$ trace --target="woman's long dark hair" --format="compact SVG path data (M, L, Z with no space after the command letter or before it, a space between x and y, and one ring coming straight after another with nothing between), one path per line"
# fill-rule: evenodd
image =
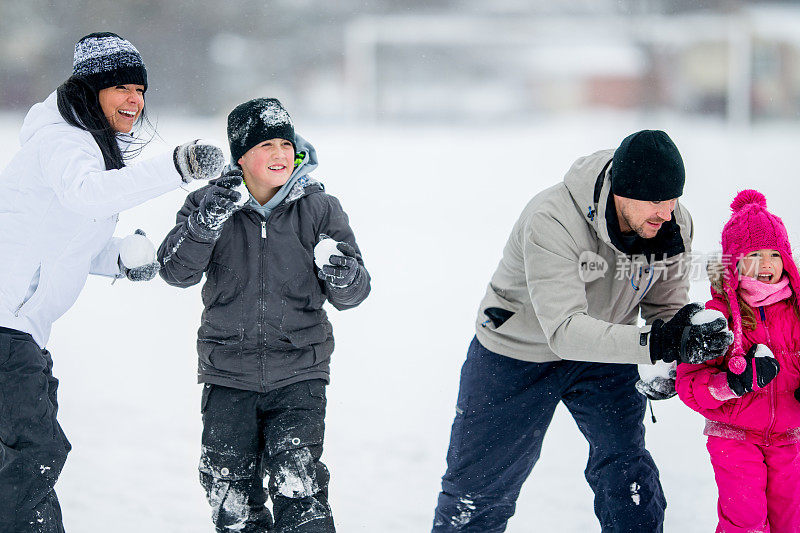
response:
M137 155L149 141L134 141L136 148L123 154L117 141L117 133L112 127L102 110L99 102L98 93L84 80L78 76L72 76L57 88L57 103L60 114L68 124L89 132L93 137L101 150L107 170L124 168L125 160ZM144 107L136 124L145 123L152 128L152 125L146 116Z

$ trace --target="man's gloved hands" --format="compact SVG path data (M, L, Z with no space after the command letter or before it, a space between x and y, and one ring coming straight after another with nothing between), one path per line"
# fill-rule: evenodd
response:
M128 236L122 239L119 248L119 264L122 272L130 281L148 281L153 279L160 269L160 265L156 257L156 251L153 244L146 236L145 232L141 229L137 229L134 234Z
M764 387L768 384L776 377L780 370L780 365L769 348L765 345L755 344L748 351L744 356L745 364L744 371L737 374L731 369L726 370L728 385L736 396L741 397L746 393Z
M355 249L349 244L345 242L337 242L322 233L320 242L314 248L315 261L318 267L318 277L327 282L333 287L342 288L350 286L354 281L359 271L359 264L355 258L356 254Z
M180 174L184 183L188 183L195 179L210 179L218 176L225 164L225 158L221 148L198 139L176 147L173 153L173 163Z
M242 171L238 167L230 166L220 178L206 189L205 195L200 202L198 209L189 218L189 225L191 230L202 238L215 239L219 237L223 224L237 211L244 205L249 198L249 193L245 197L246 187L243 183Z
M640 380L636 382L635 386L638 392L652 400L661 400L670 398L677 394L675 387L676 377L676 363L667 363L663 361L656 361L655 365L638 365Z
M707 311L702 316L709 314L710 321L706 321L694 319L695 315L704 311L703 306L697 303L690 303L679 310L673 318L666 322L658 319L653 323L650 334L650 356L653 361L662 360L666 362L674 362L698 364L724 355L728 347L733 341L733 335L728 329L726 319L719 312Z

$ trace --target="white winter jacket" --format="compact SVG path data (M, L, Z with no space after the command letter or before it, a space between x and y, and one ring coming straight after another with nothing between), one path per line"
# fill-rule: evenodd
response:
M57 109L56 93L52 93L45 101L34 105L25 118L20 134L21 148L0 175L0 326L28 332L42 348L47 342L53 322L72 306L90 273L111 276L119 276L118 257L119 239L112 237L120 212L179 187L182 182L169 153L116 170L106 170L101 151L91 134L66 123Z

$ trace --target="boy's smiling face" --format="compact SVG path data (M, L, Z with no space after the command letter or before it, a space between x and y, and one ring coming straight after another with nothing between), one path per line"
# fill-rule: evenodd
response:
M295 155L293 143L285 139L276 138L263 141L250 149L237 161L242 168L245 180L249 186L251 185L260 189L279 188L287 182L293 172Z

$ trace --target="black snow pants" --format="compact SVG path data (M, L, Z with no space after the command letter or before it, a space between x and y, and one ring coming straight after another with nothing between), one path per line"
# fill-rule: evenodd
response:
M52 359L48 351L40 348L29 334L14 330L0 327L0 531L19 533L63 533L60 507L54 491L54 487L71 447L56 418L58 406L56 396L58 381L52 374Z
M558 403L563 402L590 445L585 476L595 495L594 509L604 533L661 533L666 504L656 466L645 447L643 419L646 399L635 390L638 373L636 365L607 364L567 361L544 363L525 362L491 352L473 338L462 371L455 418L452 428L445 473L432 527L435 533L453 532L494 533L505 531L508 519L513 515L519 491L540 455L544 436Z
M260 533L267 531L279 533L331 533L335 531L328 496L329 471L320 460L323 448L325 404L325 381L316 379L298 382L267 393L262 393L208 384L204 385L202 399L203 432L200 466L200 479L212 509L212 517L217 532ZM267 498L263 480L269 475L268 489L275 521L266 506Z

